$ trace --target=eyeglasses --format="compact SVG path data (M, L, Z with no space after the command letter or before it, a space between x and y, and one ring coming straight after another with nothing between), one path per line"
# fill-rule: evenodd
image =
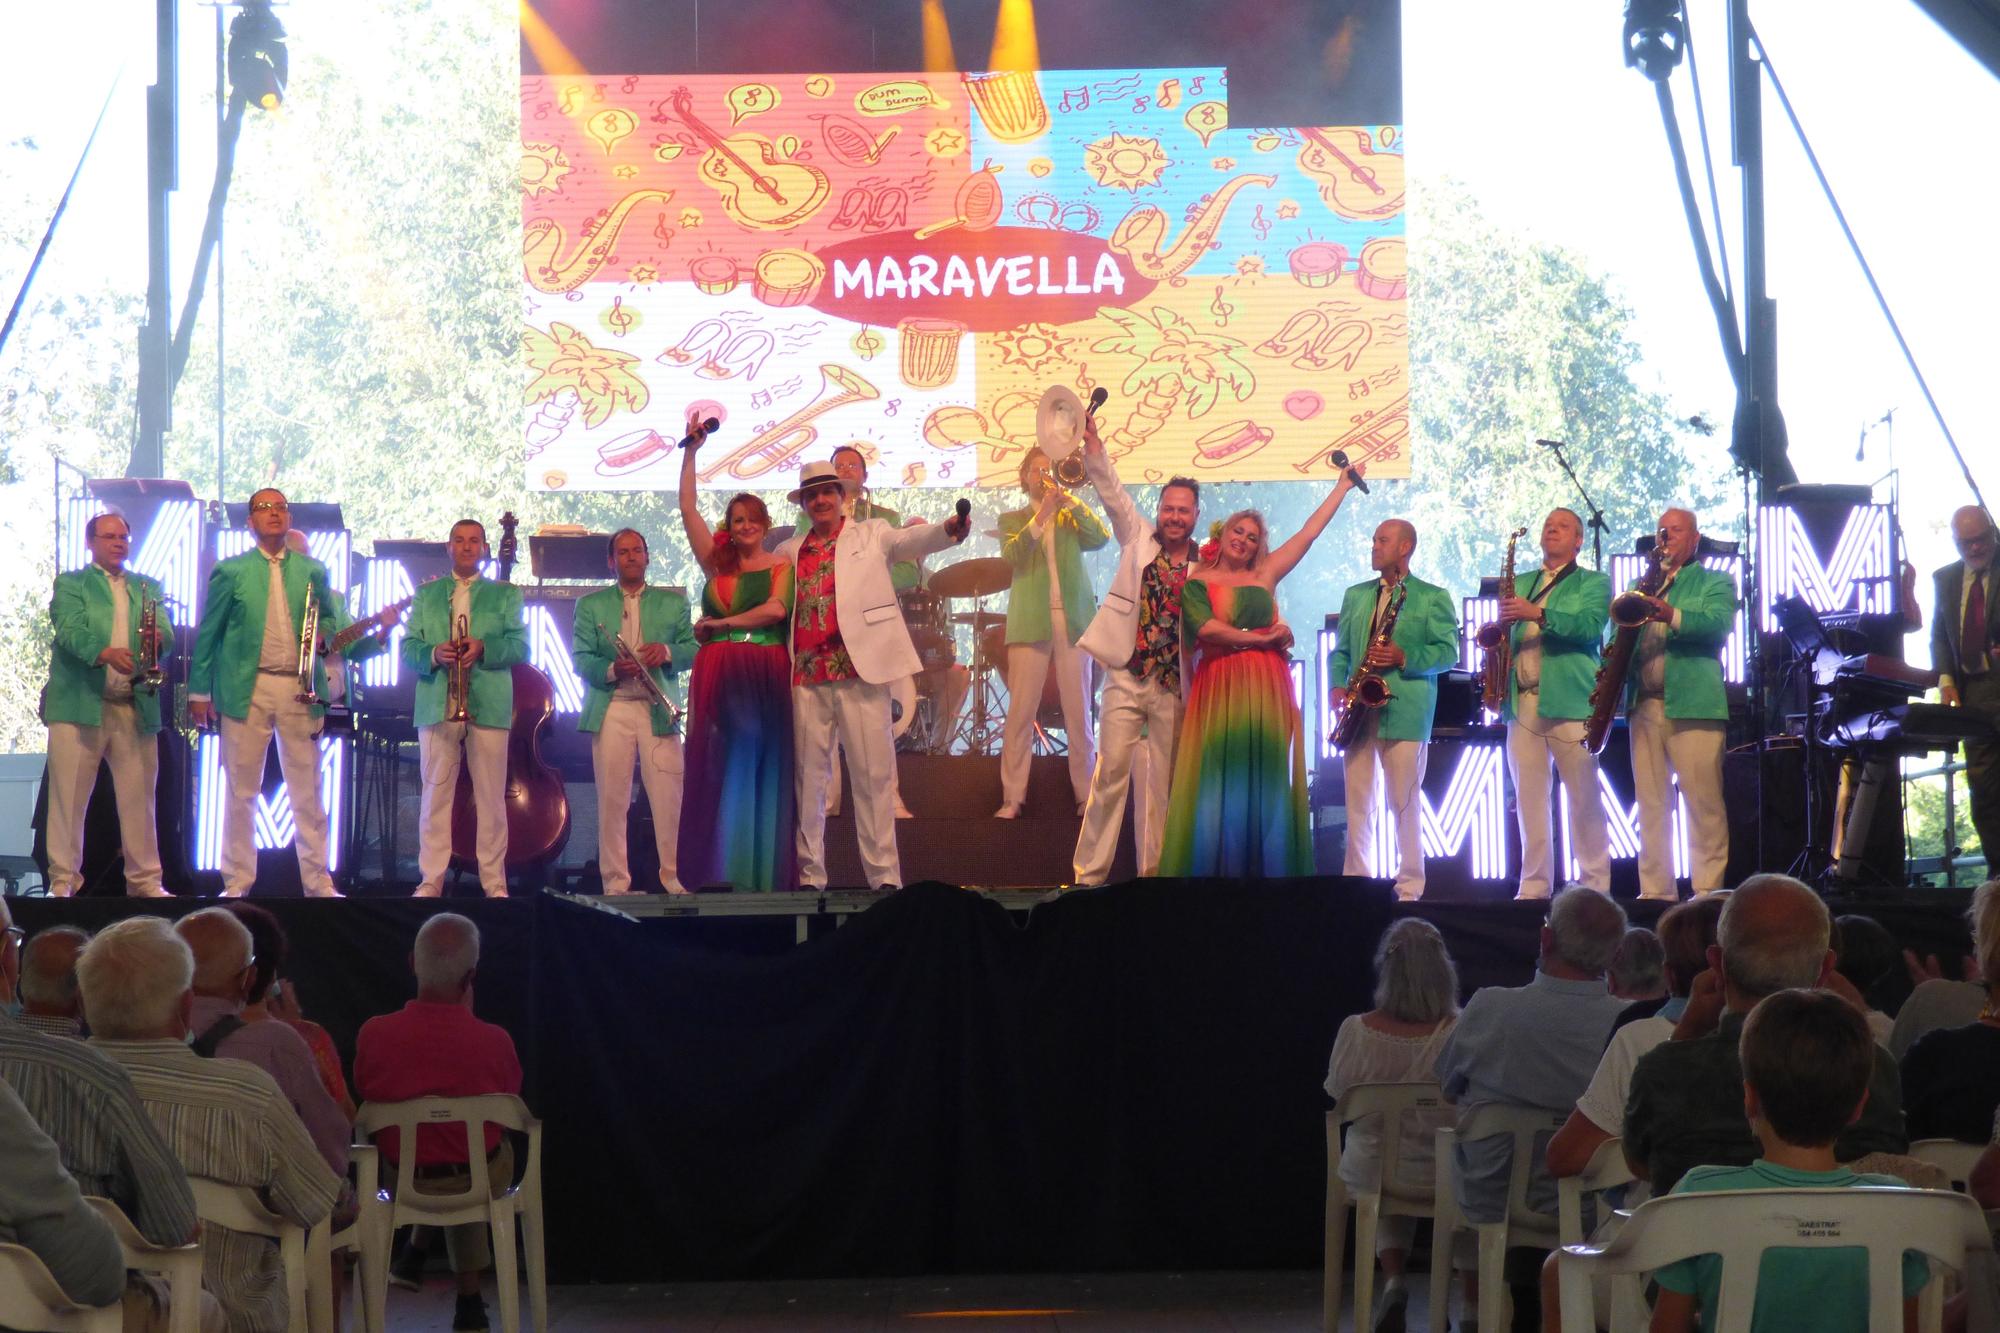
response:
M289 504L282 501L273 502L269 501L251 503L250 512L255 513L268 511L289 512Z

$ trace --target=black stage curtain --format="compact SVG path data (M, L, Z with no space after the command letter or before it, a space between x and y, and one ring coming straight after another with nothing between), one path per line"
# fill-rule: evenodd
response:
M545 1188L552 1276L563 1282L897 1275L917 1273L1314 1266L1318 1262L1324 1174L1322 1078L1338 1022L1371 1006L1373 944L1394 915L1420 913L1444 932L1466 988L1525 983L1533 969L1543 909L1531 903L1397 905L1380 882L1321 879L1256 883L1150 881L1064 895L1019 919L988 898L939 885L911 886L793 948L791 917L635 921L550 896L525 901L273 900L293 939L293 974L308 1009L350 1054L359 1023L413 995L406 958L416 927L434 910L464 910L485 936L475 1008L514 1033L527 1071L526 1099L546 1124ZM1866 911L1922 951L1964 949L1963 892L1835 901L1834 911ZM151 902L17 899L16 918L30 930L60 919L96 927Z

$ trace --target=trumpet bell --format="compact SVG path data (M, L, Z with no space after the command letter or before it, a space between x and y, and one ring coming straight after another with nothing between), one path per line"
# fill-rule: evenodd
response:
M1065 487L1073 489L1081 486L1087 482L1087 474L1080 450L1056 460L1053 466L1054 475Z
M1087 410L1076 392L1069 385L1055 384L1045 390L1037 406L1036 421L1037 446L1052 460L1055 476L1064 486L1073 488L1082 485L1087 479L1081 452Z

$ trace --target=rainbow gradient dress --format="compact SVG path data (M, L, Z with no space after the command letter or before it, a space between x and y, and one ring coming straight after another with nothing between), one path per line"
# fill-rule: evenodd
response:
M1264 628L1277 621L1274 594L1258 586L1212 586L1191 576L1182 599L1182 634L1190 653L1200 652L1178 744L1159 872L1162 877L1271 877L1311 875L1314 867L1307 800L1303 728L1286 654L1269 650L1210 651L1199 646L1198 631L1211 617L1243 629Z
M692 888L726 883L739 890L786 891L797 887L791 664L787 645L788 621L757 628L722 631L696 652L687 709L686 762L678 856L681 881ZM702 605L706 617L738 615L777 597L790 610L793 594L793 566L784 562L769 569L712 577L704 587Z

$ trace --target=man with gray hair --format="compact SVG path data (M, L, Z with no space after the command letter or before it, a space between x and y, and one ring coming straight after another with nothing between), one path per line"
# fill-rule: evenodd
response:
M468 1097L492 1093L519 1095L523 1076L513 1040L504 1029L473 1016L473 995L481 945L477 925L456 913L436 913L417 933L410 964L418 982L418 996L399 1011L369 1019L356 1040L354 1071L356 1092L368 1103L394 1103L428 1097ZM447 1246L459 1289L453 1329L482 1331L489 1326L481 1294L481 1275L491 1262L489 1232L482 1222L446 1228ZM456 1193L465 1190L473 1172L463 1130L428 1126L418 1130L414 1187L421 1193ZM514 1154L497 1126L486 1127L484 1176L495 1195L512 1183ZM389 1180L403 1150L396 1130L386 1130L376 1138ZM408 1282L420 1281L420 1257L414 1275L404 1274Z
M75 974L76 959L89 938L88 932L72 926L59 925L44 928L26 942L21 953L18 995L22 1008L18 1019L25 1028L51 1036L76 1039L82 1035L79 996Z
M1834 972L1829 915L1821 899L1805 884L1786 875L1760 874L1745 881L1727 900L1720 919L1717 944L1709 948L1709 970L1698 977L1673 1039L1646 1053L1634 1069L1623 1122L1622 1146L1635 1175L1652 1180L1655 1197L1670 1191L1688 1169L1697 1165L1746 1166L1757 1158L1761 1148L1746 1119L1738 1044L1745 1018L1760 1000L1783 989L1826 987ZM1908 1148L1897 1064L1877 1045L1868 1094L1858 1119L1838 1138L1835 1155L1845 1163L1873 1152L1904 1153Z
M1463 1112L1480 1104L1494 1103L1566 1111L1587 1087L1623 1002L1608 993L1604 976L1628 926L1624 911L1603 892L1574 886L1557 895L1541 933L1538 971L1529 985L1517 988L1484 987L1471 998L1438 1061L1438 1077L1446 1096ZM1513 1140L1499 1136L1457 1144L1458 1202L1470 1222L1493 1222L1505 1216ZM1556 1192L1543 1161L1547 1140L1538 1138L1528 1198L1531 1207L1554 1214Z
M247 926L230 910L213 906L180 918L174 928L194 957L191 1049L198 1055L246 1061L270 1075L309 1132L322 1158L337 1175L347 1172L352 1124L326 1090L310 1048L289 1023L245 1021L241 1018L255 974L253 938Z
M152 1118L188 1174L257 1190L275 1213L309 1229L329 1217L342 1182L325 1164L293 1109L267 1073L242 1061L202 1058L187 1047L193 1004L194 955L163 919L143 916L124 919L95 935L77 963L86 1019L92 1030L91 1046L124 1068ZM282 1333L289 1320L285 1274L276 1242L210 1225L202 1229L204 1285L220 1302L232 1333Z

